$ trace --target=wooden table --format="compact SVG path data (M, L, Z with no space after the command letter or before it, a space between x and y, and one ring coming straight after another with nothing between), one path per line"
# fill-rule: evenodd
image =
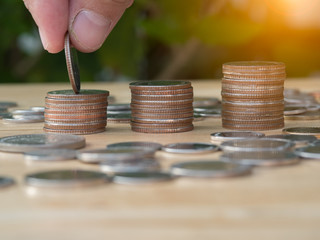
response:
M22 154L17 154L0 152L0 174L15 177L17 185L0 190L0 239L30 239L35 240L80 239L184 239L257 239L261 240L280 239L320 239L320 161L304 160L298 165L270 168L255 168L251 176L226 179L193 179L183 178L170 182L145 186L128 186L111 184L75 189L38 189L27 187L22 178L28 173L51 169L66 169L75 167L81 169L93 169L100 170L98 166L80 163L75 160L51 163L26 163ZM87 148L100 148L115 142L137 140L156 141L162 144L185 141L210 142L210 133L223 130L219 119L210 119L200 122L196 122L194 131L176 134L146 134L132 132L127 124L109 124L105 133L86 136ZM46 91L71 88L66 84L32 84L28 85L0 85L0 101L17 101L21 108L43 105ZM0 137L11 135L33 133L42 133L42 123L14 125L0 123ZM130 102L130 92L127 83L114 84L102 83L100 84L84 84L83 88L107 89L121 102ZM195 96L205 96L220 97L220 81L192 81ZM158 152L157 156L165 169L174 162L195 159L217 159L220 153L191 156L168 154ZM320 82L316 79L291 79L286 81L286 87L309 91L320 89ZM301 122L297 121L287 121L285 126L320 126L320 121ZM276 134L282 131L267 131L266 134Z

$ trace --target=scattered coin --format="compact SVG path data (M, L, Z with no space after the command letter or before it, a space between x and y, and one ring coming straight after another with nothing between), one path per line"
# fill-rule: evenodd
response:
M319 146L318 145L320 146L320 140L317 140L311 143L311 145Z
M162 146L163 145L155 142L153 142L135 141L133 142L123 142L115 143L107 145L107 149L113 148L126 147L135 147L150 148L156 150L154 151L161 150Z
M103 184L108 181L108 176L101 172L90 171L80 170L74 169L76 170L58 170L41 172L32 174L28 174L25 178L26 184L31 186L38 187L70 187L87 186Z
M14 179L10 178L11 177L0 176L0 188L2 188L10 186L14 184L15 184L15 183Z
M285 106L284 111L284 115L286 116L300 114L307 112L307 108L303 107L289 106Z
M13 152L27 152L42 149L61 148L76 149L81 148L85 146L85 138L81 136L70 135L48 134L28 134L24 135L17 135L4 137L0 138L0 151Z
M25 152L24 155L25 160L30 161L28 160L35 161L58 161L75 159L76 157L76 151L71 149L68 149L59 148L55 149L44 149L36 150L28 152Z
M283 139L262 138L258 138L256 139L248 139L232 140L223 142L220 146L220 147L223 151L227 151L238 152L236 151L245 152L249 152L270 151L283 151L291 149L295 144L291 141Z
M81 87L80 80L80 75L79 70L77 53L76 49L71 47L69 35L69 33L67 33L65 37L64 48L65 52L66 62L69 78L72 88L75 94L78 94L80 91L80 85Z
M39 112L44 113L45 111L45 107L39 106L34 106L29 109L36 112Z
M149 184L159 182L168 181L173 179L171 175L171 174L163 172L130 172L126 173L116 173L113 178L113 182L115 183L122 184L132 185Z
M290 134L305 135L311 135L320 136L320 127L295 127L291 128L287 128L283 129L283 132L286 133Z
M252 138L260 138L265 136L265 134L264 133L248 131L229 131L227 132L216 132L211 134L211 140L214 141L221 141L234 140Z
M278 134L276 135L270 135L266 136L266 138L270 138L283 139L289 140L295 143L297 147L299 145L304 145L312 143L316 141L318 139L314 136L310 135L304 135L286 134Z
M122 113L116 114L112 114L108 113L107 120L108 122L117 123L130 123L131 121L131 114L124 113L123 115Z
M25 123L37 123L42 122L44 121L44 117L40 115L30 115L28 116L13 116L3 117L2 119L3 123L12 123L16 124Z
M0 108L5 109L13 107L16 107L17 105L17 103L15 102L4 101L0 101Z
M162 150L169 153L181 153L185 154L196 153L205 153L214 152L218 150L220 148L216 145L208 143L192 142L186 142L184 143L176 143L168 144L162 147Z
M237 163L231 163L220 161L192 161L188 162L183 162L171 165L171 173L176 176L190 177L211 178L217 178L234 177L239 176L246 175L251 173L251 166L242 165Z
M312 146L308 146L300 148L295 149L295 153L299 156L303 158L320 159L320 145L314 145Z
M219 105L220 102L218 98L208 97L194 97L193 100L193 107L206 107L211 106L211 107Z
M285 119L288 120L319 120L320 118L320 111L307 111L307 112L299 114L285 116Z

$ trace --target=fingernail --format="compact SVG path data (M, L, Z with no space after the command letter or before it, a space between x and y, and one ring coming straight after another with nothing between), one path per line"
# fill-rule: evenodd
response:
M39 29L39 33L42 44L44 49L47 50L48 48L48 43L46 38L43 32Z
M71 28L71 33L76 41L85 49L93 51L98 49L102 45L106 38L111 24L111 21L107 19L103 16L99 14L89 10L83 10L78 13L73 22Z

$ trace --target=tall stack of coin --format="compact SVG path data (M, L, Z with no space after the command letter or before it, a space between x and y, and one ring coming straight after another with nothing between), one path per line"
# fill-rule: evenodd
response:
M140 82L134 82L130 84L131 94L132 92L131 105L132 117L131 126L133 131L148 133L175 133L189 131L193 130L193 89L190 82L184 81L144 81Z
M286 77L285 64L277 62L249 61L251 62L233 62L223 64L222 94L222 124L224 128L240 130L270 130L282 128L284 124L283 109L284 111L284 97L283 93L284 87L284 81Z
M103 90L82 90L76 95L73 90L59 90L48 92L45 101L45 122L44 131L52 133L80 134L91 134L105 131L107 115L106 111L108 103L107 99L110 92Z

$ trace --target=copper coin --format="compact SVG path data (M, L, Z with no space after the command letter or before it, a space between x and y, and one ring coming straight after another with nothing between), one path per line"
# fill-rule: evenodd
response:
M55 109L68 109L75 110L73 109L81 110L98 109L103 109L107 110L107 104L105 103L100 104L82 105L58 104L50 104L46 103L45 106L46 108Z
M171 110L173 111L174 109L177 110L189 108L192 108L192 103L177 105L164 105L164 104L159 106L159 108L158 108L154 105L137 104L131 103L131 109L132 111L137 110L162 110L164 111Z
M166 95L141 95L133 94L131 95L132 99L146 101L169 101L182 100L193 99L193 93L188 93L186 94Z
M191 88L178 89L172 90L139 90L131 89L131 93L133 94L142 95L171 95L182 94L193 93L193 87L189 87Z
M106 109L105 108L95 109L56 109L46 108L45 111L46 114L57 114L61 115L68 114L66 115L73 114L99 114L106 113Z
M107 116L108 115L104 112L100 114L62 114L44 114L46 120L50 119L52 120L57 119L55 120L62 119L70 119L68 120L75 119L90 119L103 118Z
M222 123L222 127L225 128L235 130L247 130L256 131L273 130L280 129L284 127L284 123L281 123L273 125L250 125L230 124Z
M140 123L192 123L193 119L193 117L184 118L172 119L152 119L140 118L132 117L132 121Z
M271 70L265 69L267 70L258 70L240 69L233 69L223 68L222 70L223 74L286 74L286 73L285 69Z
M67 104L65 105L80 104L85 105L90 104L103 103L107 104L107 98L102 98L84 99L60 99L62 98L58 99L50 98L46 97L45 99L45 103L52 104Z
M221 115L223 120L229 120L238 121L236 120L243 121L266 121L278 119L282 118L283 120L283 114L278 115L260 116L259 114L253 115L238 115L226 114L222 113Z
M232 101L232 99L251 99L262 101L262 100L267 101L280 101L284 99L284 98L282 93L278 94L264 94L266 93L258 94L253 94L255 93L249 94L230 93L223 91L221 94L222 98L227 99L225 100L230 99L229 101ZM238 100L240 101L242 100Z
M78 130L95 129L99 129L105 127L106 127L106 121L105 121L101 123L45 123L44 126L46 128L60 130Z
M269 70L284 70L285 68L285 64L281 62L267 61L235 61L237 62L232 62L224 63L223 65L223 69L229 69L242 70L247 69L260 71Z
M133 82L129 84L130 89L137 90L149 90L147 91L154 90L170 90L181 89L190 88L191 86L191 82L185 81L176 81L172 80L168 81L160 81L154 80L152 81L147 81Z
M75 93L71 90L61 90L51 91L47 93L47 97L49 98L53 98L72 99L85 99L89 98L90 99L95 98L99 98L108 97L109 95L109 91L103 90L86 89L82 89L79 93L80 94L73 94Z
M141 100L131 99L131 103L134 104L140 105L157 106L161 107L165 105L169 106L176 105L176 106L192 104L193 100L193 99L180 100L164 101L145 101ZM131 106L132 108L132 105Z
M193 117L193 111L192 111L188 113L178 114L146 114L136 113L132 113L132 117L134 118L147 119L171 119L188 118Z
M284 79L282 80L267 80L249 79L245 79L247 80L241 79L236 79L222 78L222 83L225 84L229 84L246 85L266 85L279 86L283 86L284 84Z
M270 111L266 110L258 111L231 111L223 109L222 114L224 115L241 116L255 116L257 115L262 117L263 116L283 116L283 112L282 110L278 111Z
M164 128L158 128L160 129L154 128L144 128L136 127L132 126L132 131L144 133L177 133L190 131L194 129L193 125L189 125L189 126L177 128L168 129Z
M286 74L259 74L261 73L253 74L241 74L237 73L231 74L225 73L223 74L224 78L229 79L249 80L253 79L254 80L267 80L265 81L274 80L283 80L286 78Z
M95 118L73 119L45 119L45 122L49 124L54 123L100 123L105 122L107 121L107 117L102 117L104 118Z
M131 121L131 126L143 128L177 128L189 126L192 124L190 123L142 123Z
M269 89L259 90L258 89L246 90L240 89L222 88L222 92L230 94L250 95L275 95L284 97L283 92L283 88L277 89L276 90L272 89L268 90Z
M261 118L253 119L247 120L249 119L235 118L222 118L222 120L224 123L231 124L246 124L250 125L255 124L253 125L260 124L275 124L280 123L284 121L284 118L282 117L278 118L269 119Z
M273 85L265 84L267 85L259 84L254 84L254 82L253 81L250 85L231 83L229 83L225 81L223 81L221 87L224 89L236 90L258 91L267 91L271 90L276 91L284 91L284 86L282 85Z
M60 130L45 128L43 128L45 132L49 133L66 134L84 135L89 134L93 134L103 132L105 131L105 128L95 129L76 130Z
M160 114L158 115L169 114L183 114L193 112L193 108L191 107L186 107L188 108L174 109L176 108L170 109L155 109L149 108L145 109L141 108L133 108L131 112L133 113L131 114L150 114L155 115Z

